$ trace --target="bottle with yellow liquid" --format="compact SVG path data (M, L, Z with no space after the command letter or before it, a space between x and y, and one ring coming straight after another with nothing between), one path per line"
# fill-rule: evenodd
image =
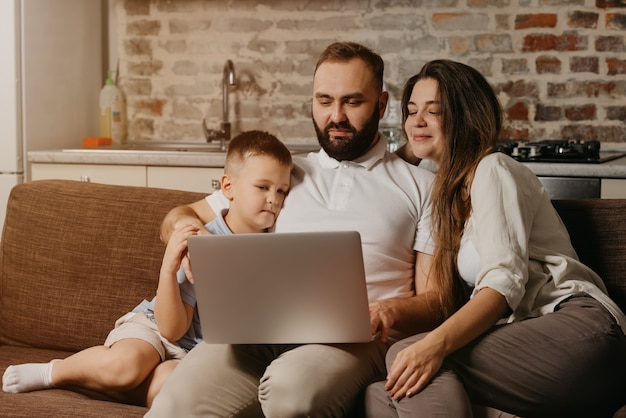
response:
M112 77L113 71L109 70L105 84L100 93L99 99L100 109L100 137L111 138L113 144L121 144L125 142L126 136L126 105L124 95L116 85Z

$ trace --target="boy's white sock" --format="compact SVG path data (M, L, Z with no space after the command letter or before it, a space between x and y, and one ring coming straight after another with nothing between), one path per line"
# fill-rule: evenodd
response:
M9 366L4 373L2 380L3 385L2 388L4 392L11 393L18 393L50 388L53 386L51 376L53 361L46 363L30 363L13 366Z

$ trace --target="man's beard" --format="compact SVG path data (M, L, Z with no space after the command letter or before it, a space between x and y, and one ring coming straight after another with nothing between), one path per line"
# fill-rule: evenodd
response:
M319 143L326 153L331 157L339 161L352 160L364 155L375 139L378 132L379 122L379 111L377 106L375 110L362 129L357 131L347 120L339 123L330 122L322 131L313 118L313 121ZM343 139L330 140L329 129L341 129L350 131L351 137Z

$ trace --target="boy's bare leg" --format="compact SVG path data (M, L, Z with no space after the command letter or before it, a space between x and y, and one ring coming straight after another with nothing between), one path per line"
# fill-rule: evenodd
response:
M178 364L180 360L166 360L158 365L148 377L136 388L130 391L118 392L109 392L108 395L112 398L120 402L137 405L151 407L153 400L161 389L166 380L174 369Z
M146 380L147 388L144 398L146 401L146 406L151 407L153 400L161 389L166 380L178 364L180 360L167 360L167 361L160 363L154 370L151 376Z
M24 392L71 385L106 393L131 390L137 387L149 376L160 362L160 356L151 344L139 339L124 339L117 342L110 347L102 346L90 347L62 360L55 360L50 363L34 363L11 366L7 369L3 378L3 390L7 392Z
M52 384L58 387L68 385L73 385L102 392L131 390L139 386L152 372L161 361L158 353L151 344L139 339L124 339L117 342L110 347L100 346L91 347L81 351L61 361L55 362L52 371Z

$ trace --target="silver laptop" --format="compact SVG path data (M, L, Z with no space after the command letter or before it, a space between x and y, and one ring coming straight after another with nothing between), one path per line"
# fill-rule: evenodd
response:
M330 343L368 342L372 340L360 235L354 231L279 233L194 236L189 237L188 245L204 342L209 343L250 344Z

